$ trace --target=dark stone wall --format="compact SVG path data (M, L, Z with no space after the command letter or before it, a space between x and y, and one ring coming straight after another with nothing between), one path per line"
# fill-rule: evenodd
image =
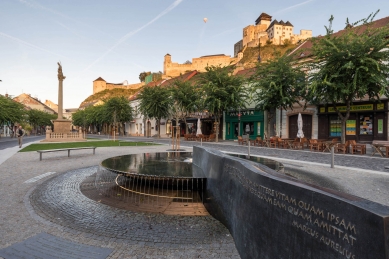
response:
M234 238L237 249L243 259L265 258L270 259L350 259L389 259L389 207L357 197L307 184L281 174L258 164L225 155L218 151L200 147L194 147L193 162L194 174L207 178L204 193L204 204L211 215L225 224Z

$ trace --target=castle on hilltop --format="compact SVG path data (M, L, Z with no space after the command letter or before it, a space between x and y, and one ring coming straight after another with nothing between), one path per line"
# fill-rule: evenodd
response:
M192 58L192 62L188 62L188 61L183 64L172 62L171 55L167 53L164 57L164 62L163 77L167 78L172 77L180 76L180 74L185 74L186 72L195 70L199 72L206 72L205 68L212 65L216 66L220 65L222 66L226 66L237 63L243 56L243 53L238 57L233 57L222 54L202 56L198 58Z
M100 77L93 81L93 94L100 92L107 89L110 90L118 88L123 89L137 89L144 85L144 82L139 83L135 84L128 84L127 80L126 80L122 83L110 83L106 82L103 78Z
M234 45L234 56L238 58L238 54L243 51L244 48L249 47L256 47L260 45L258 44L264 45L269 41L275 45L282 45L288 41L293 44L295 44L299 42L312 37L312 30L300 30L300 34L294 34L293 31L294 27L288 20L287 22L274 20L272 22L272 16L265 13L262 13L256 20L254 25L250 25L243 28L243 38Z

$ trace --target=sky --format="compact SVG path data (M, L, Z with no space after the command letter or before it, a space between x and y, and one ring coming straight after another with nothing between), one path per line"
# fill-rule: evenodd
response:
M173 62L183 63L195 57L217 54L233 55L234 44L242 39L242 29L253 24L263 11L278 20L289 21L294 25L294 33L298 34L300 29L311 29L314 36L325 34L325 28L331 15L335 17L333 24L334 31L344 29L347 16L352 23L359 20L380 9L376 19L389 16L389 0L273 0L269 1L257 0L106 0L0 0L0 81L0 94L18 95L22 93L27 93L43 101L50 100L57 104L58 96L57 62L61 62L64 76L64 108L77 108L93 91L93 81L100 77L111 83L121 83L126 80L130 83L139 83L139 74L144 71L163 71L164 54L171 54ZM208 18L207 24L202 18Z

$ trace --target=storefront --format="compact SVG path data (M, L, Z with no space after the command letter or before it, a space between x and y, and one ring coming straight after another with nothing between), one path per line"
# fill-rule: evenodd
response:
M225 112L225 139L229 140L230 139L237 139L238 135L242 136L243 135L250 135L250 138L254 138L260 135L263 139L264 127L264 115L263 111L259 111L252 109L236 111Z
M380 103L356 103L351 106L350 116L346 122L346 140L355 140L359 142L370 142L374 140L387 140L387 113L388 105L387 101L383 101ZM333 107L320 106L319 109L318 120L318 139L324 139L338 137L340 138L342 133L341 120ZM341 111L345 111L347 106L337 106Z

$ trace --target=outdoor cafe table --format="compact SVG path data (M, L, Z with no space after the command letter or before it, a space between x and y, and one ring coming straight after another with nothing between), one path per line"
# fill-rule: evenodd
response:
M262 145L265 147L270 147L270 140L268 139L266 139L262 141Z
M293 147L294 139L287 138L289 139L282 139L283 143L284 141L284 146L287 146L287 148L293 149Z
M331 148L335 146L337 143L330 141L326 141L322 143L325 145L325 146L323 150L324 153L327 149L330 153L331 152Z
M374 149L372 155L373 156L374 154L378 152L381 156L382 157L387 156L385 157L389 157L389 145L381 144L372 144L372 146ZM382 147L385 150L381 150ZM386 154L382 153L385 152Z

